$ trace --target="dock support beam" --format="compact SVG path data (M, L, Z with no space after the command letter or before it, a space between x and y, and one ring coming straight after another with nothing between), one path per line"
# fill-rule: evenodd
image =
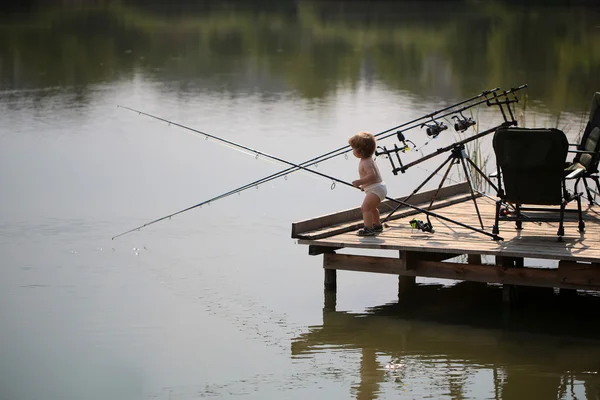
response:
M482 255L480 254L467 254L467 264L474 265L482 265ZM471 284L475 286L476 285L477 285L482 288L486 288L487 286L487 282L479 282L471 281Z
M481 265L482 263L482 258L480 254L468 254L467 257L467 263L470 264L477 265Z
M324 278L324 287L325 291L331 291L336 292L337 288L337 270L327 268L326 258L323 256ZM311 245L309 247L309 255L330 254L335 253L335 248L323 246Z
M337 290L337 270L333 269L324 269L324 287L326 291L331 291L336 292Z
M401 274L398 278L398 297L399 299L413 291L416 286L416 277L414 276L403 276Z
M519 294L518 286L514 285L507 284L503 284L502 295L502 299L504 304L513 306L517 304L518 300ZM513 268L524 268L524 259L521 257L510 257L496 256L496 265L500 266L504 269Z
M336 312L337 299L337 295L336 291L329 290L325 289L324 292L324 305L323 310L325 315L326 312L332 311Z
M406 275L398 275L398 298L399 300L403 297L412 292L416 287L416 276ZM411 252L405 251L400 251L399 254L401 268L405 271L410 270L414 268L414 257Z
M505 304L514 304L524 302L533 297L554 295L555 288L600 291L600 265L593 263L566 261L560 261L558 268L525 267L523 257L496 256L496 265L465 263L464 257L456 261L444 261L456 257L455 254L401 251L399 257L378 257L335 253L336 247L328 251L322 251L325 289L336 291L336 271L340 270L392 274L398 276L398 291L400 296L406 294L416 285L415 277L424 277L479 282L483 285L491 283L503 285L502 299Z

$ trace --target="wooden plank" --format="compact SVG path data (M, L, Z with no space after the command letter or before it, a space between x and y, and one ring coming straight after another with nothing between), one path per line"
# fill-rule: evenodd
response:
M329 237L338 234L340 234L357 230L363 226L362 214L359 221L346 222L303 233L298 233L295 238L308 239L314 240ZM470 194L467 196L451 197L451 198L435 202L430 209L432 211L450 206L450 205L463 202L466 199L470 199ZM403 209L394 214L387 223L391 221L422 213L420 211L412 209L403 208ZM390 213L381 213L381 219L385 220ZM421 206L426 207L426 204L421 204L417 206Z
M319 243L320 245L338 247L343 246L347 248L401 250L436 253L464 254L501 255L513 257L538 258L542 259L596 262L600 260L600 252L596 251L584 250L572 252L566 247L562 251L548 252L535 246L527 247L517 247L511 246L502 248L493 243L488 247L476 247L464 242L449 241L446 243L437 242L435 246L428 245L426 241L412 239L402 243L374 242L365 240L353 242L348 240L342 241L321 241L299 240L299 244L306 244Z
M390 274L481 282L542 287L553 287L571 289L600 290L600 268L585 268L585 279L579 279L582 266L577 266L577 270L573 274L573 266L563 267L562 271L558 268L534 268L530 267L516 268L507 268L500 266L455 263L419 260L418 258L410 261L410 266L406 266L406 259L349 255L343 255L332 253L324 254L324 268L330 269ZM572 270L566 272L565 268Z
M337 249L342 248L340 247L323 246L313 245L309 245L309 255L318 255L326 253L332 253Z
M307 220L296 222L292 224L292 238L298 238L303 233L316 230L325 227L355 220L363 219L360 207L355 208ZM459 194L468 192L468 183L464 182L454 185L452 185L442 188L437 198L439 200L445 199ZM413 204L421 204L429 201L435 193L435 189L430 191L415 194L409 201ZM390 208L394 208L396 203L388 200L381 203L378 209L384 213L389 212ZM409 196L405 196L396 199L402 201Z
M324 268L329 269L368 272L382 273L400 275L405 275L407 271L406 268L406 259L396 258L372 257L364 256L346 255L331 253L326 253L324 256Z
M374 238L364 238L349 234L339 235L326 240L345 244L349 247L370 248L384 248L402 250L411 250L414 246L427 248L422 251L434 251L451 252L454 248L456 253L466 253L489 252L496 254L508 252L512 256L526 256L538 258L559 258L576 259L580 257L586 257L588 261L598 261L600 257L600 246L594 245L591 241L594 237L593 230L589 229L587 234L581 235L566 235L563 243L558 242L553 227L550 234L542 235L537 231L529 236L529 232L518 232L511 228L506 234L502 233L505 238L505 242L495 242L475 232L470 232L465 229L461 231L457 229L452 231L443 229L442 225L436 226L436 231L433 235L410 229L406 220L403 226L393 226ZM523 252L534 254L519 254Z
M560 261L558 269L558 275L561 282L566 283L588 286L600 286L600 269L597 265L591 264L586 264L574 262Z

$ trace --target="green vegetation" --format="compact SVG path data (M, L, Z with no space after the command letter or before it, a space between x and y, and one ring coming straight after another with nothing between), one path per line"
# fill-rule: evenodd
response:
M305 98L322 98L342 87L355 87L364 80L381 82L393 90L409 90L419 96L439 96L443 98L461 98L494 86L508 87L528 82L530 97L541 100L552 112L586 109L592 92L600 89L600 31L597 10L583 8L507 6L499 3L470 4L466 2L439 3L337 3L299 2L296 7L284 2L280 7L251 7L246 3L188 9L180 5L167 9L143 5L129 6L118 3L82 7L46 8L0 22L0 84L4 89L64 86L84 87L89 84L131 78L135 73L170 81L175 90L197 86L207 90L235 91L238 87L260 87L262 92L276 92L290 87Z

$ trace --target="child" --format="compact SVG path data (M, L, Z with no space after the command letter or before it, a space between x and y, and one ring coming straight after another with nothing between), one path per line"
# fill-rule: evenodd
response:
M356 233L360 236L371 236L383 231L383 227L380 221L380 215L377 208L380 203L387 196L387 189L376 164L373 157L376 147L376 139L371 133L362 131L356 134L349 139L349 143L352 148L355 157L360 158L359 167L359 179L352 182L353 186L358 187L366 193L361 209L363 216L364 227Z

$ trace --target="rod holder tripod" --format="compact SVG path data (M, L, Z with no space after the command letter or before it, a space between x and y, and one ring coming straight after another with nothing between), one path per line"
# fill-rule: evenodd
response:
M405 165L400 164L400 168L394 168L403 172L408 168L442 153L449 152L448 158L439 165L404 201L408 202L412 196L416 194L437 174L446 166L447 167L436 191L430 201L429 206L425 209L430 210L445 182L447 178L452 166L460 164L467 180L475 210L482 230L484 229L483 220L476 200L476 196L468 166L478 173L497 193L499 189L475 163L471 159L465 151L465 144L475 140L496 131L499 127L516 125L516 121L507 121L493 128L487 130L471 137L437 150L436 152L424 157L409 164ZM394 210L383 219L383 222L387 221L401 206L396 206Z
M464 132L469 128L476 125L476 121L463 115L462 112L477 105L485 103L488 107L496 106L500 109L504 122L495 127L482 132L448 146L438 149L434 152L408 164L403 163L399 153L406 153L407 146L399 147L394 143L394 148L380 147L381 151L376 151L375 156L386 155L391 164L393 174L397 176L398 172L404 173L409 168L445 152L449 152L449 157L430 174L405 200L407 202L437 174L446 166L443 177L427 209L430 210L444 184L453 165L460 165L467 181L480 226L484 230L483 220L476 199L476 194L469 169L477 173L493 188L498 192L498 188L472 160L465 151L465 144L478 139L495 131L501 127L515 126L518 124L510 105L519 101L516 92L528 86L526 84L506 90L494 89L487 92L483 95L485 100L468 104L460 108L456 108L443 115L436 116L438 120L454 114L455 123L454 127L457 132ZM442 123L437 121L432 118L431 122L419 124L421 128L427 125L427 136L434 139L439 133L448 127ZM396 206L394 210L385 217L384 222L388 220L401 206ZM404 135L398 132L402 143L406 145ZM417 127L415 125L404 129L404 131ZM397 162L394 162L394 154Z
M460 164L467 180L471 196L481 229L484 229L482 217L477 203L476 196L468 166L481 175L486 182L497 191L499 191L497 187L471 159L466 152L464 143L460 143L453 146L447 159L431 174L415 189L411 195L416 193L426 184L443 168L447 165L447 167L442 179L435 193L431 199L428 209L432 209L431 208L444 184L449 173L453 165L458 165Z

